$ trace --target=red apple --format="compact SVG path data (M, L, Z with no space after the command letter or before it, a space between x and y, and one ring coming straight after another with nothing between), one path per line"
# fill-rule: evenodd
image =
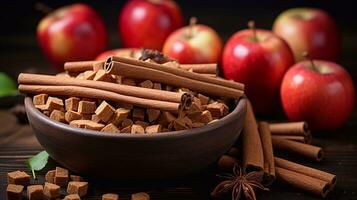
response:
M102 20L92 8L84 4L74 4L72 5L60 8L50 13L44 18L40 22L37 28L37 35L40 46L52 64L59 70L63 70L63 63L67 61L90 60L94 59L97 55L105 49L107 42L107 37L105 27Z
M283 109L290 120L295 121L307 121L313 130L334 130L344 124L352 112L355 102L355 91L352 79L346 70L338 64L328 61L321 60L307 61L306 60L298 63L291 67L285 75L282 83L281 92L281 98Z
M279 92L282 79L288 68L294 64L294 58L291 50L286 42L272 32L267 30L259 29L256 30L254 29L243 30L236 33L230 38L225 46L223 54L223 71L225 78L234 80L238 82L243 82L246 86L246 94L251 101L255 111L259 114L267 115L274 111L279 104Z
M169 34L183 25L183 18L180 10L177 4L171 0L130 0L124 7L119 16L119 31L124 47L144 48L155 49L161 51L164 43Z
M323 10L312 8L294 8L286 11L279 15L274 24L273 29L275 33L285 39L293 50L295 57L297 61L303 60L302 53L306 51L310 54L311 58L335 61L338 59L341 47L341 41L339 32L332 18Z
M221 54L222 48L222 42L219 36L216 31L209 27L201 24L197 25L195 23L195 18L192 18L190 26L183 27L177 30L170 35L167 39L164 45L163 49L163 53L170 57L177 59L180 63L184 64L195 63L215 63L219 62Z
M116 56L129 57L138 59L141 55L141 49L133 48L117 48L119 49L114 49L103 52L97 56L95 60L105 60L109 57L112 56Z

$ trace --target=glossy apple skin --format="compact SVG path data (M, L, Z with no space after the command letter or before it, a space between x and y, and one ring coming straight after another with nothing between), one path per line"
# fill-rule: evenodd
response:
M288 118L293 121L307 121L310 127L314 130L326 130L330 131L336 129L344 124L352 112L355 104L355 90L351 76L348 73L344 68L339 65L332 62L319 60L314 60L314 64L318 67L324 66L331 72L322 74L315 71L311 70L309 61L302 61L291 67L285 75L282 83L281 92L281 99L283 108Z
M119 21L118 25L121 38L124 47L131 48L144 48L155 49L161 51L166 38L175 30L183 26L183 18L180 10L177 4L171 0L130 0L124 7L119 16Z
M323 10L312 8L297 8L293 9L289 9L278 16L273 26L273 31L287 41L294 53L295 59L298 61L304 60L302 53L305 51L309 52L311 58L334 61L338 60L341 48L341 38L337 27L333 19ZM304 15L307 18L301 17L295 17Z
M63 64L67 61L92 60L101 52L106 48L107 42L107 36L104 24L102 20L92 8L84 4L74 4L72 5L60 8L52 12L42 19L37 28L37 35L38 41L44 53L52 64L55 67L59 70L63 70Z
M96 57L95 60L99 61L104 60L111 56L117 56L128 57L139 58L141 55L141 49L133 48L117 48L119 49L114 49L108 50L104 52L103 52Z
M177 59L180 63L184 64L197 63L219 63L222 49L222 42L219 36L216 31L209 27L204 25L198 25L194 25L192 28L188 26L181 28L172 33L167 39L164 45L163 49L163 53L173 58ZM189 34L192 33L192 36Z
M260 29L256 30L259 41L252 41L253 34L253 30L243 30L238 32L231 37L226 44L223 52L222 65L225 78L237 81L245 84L246 88L245 91L253 106L255 112L261 115L267 115L272 113L276 109L279 104L279 94L281 82L284 75L288 68L294 64L294 58L292 52L286 42L270 31Z

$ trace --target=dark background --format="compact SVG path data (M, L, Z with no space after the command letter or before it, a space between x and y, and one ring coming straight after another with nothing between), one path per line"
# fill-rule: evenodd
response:
M185 0L178 1L187 23L190 16L198 16L199 22L213 27L221 36L225 42L236 31L246 28L246 22L251 19L256 20L257 27L270 29L276 17L283 11L289 8L306 6L321 8L329 12L336 22L341 31L343 38L343 48L340 63L349 70L355 81L357 80L357 72L354 59L354 53L347 50L357 46L356 42L352 42L357 32L357 16L355 8L352 1L301 0L260 1L254 0L243 1L231 0L203 0L199 1ZM21 69L32 67L48 73L51 70L37 45L36 36L36 28L38 23L44 15L33 7L36 2L42 2L53 8L56 8L79 1L66 0L56 1L52 0L42 1L24 1L15 0L2 2L0 9L1 16L0 53L1 64L0 65L0 71L9 72L14 78ZM126 1L120 0L115 0L96 1L81 1L89 4L94 7L103 18L107 27L109 38L108 49L121 47L121 43L118 35L117 26L117 20L119 12ZM27 55L16 56L23 51L27 51Z

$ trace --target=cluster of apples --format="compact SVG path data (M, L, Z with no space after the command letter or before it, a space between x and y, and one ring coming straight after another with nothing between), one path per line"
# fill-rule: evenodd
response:
M324 10L309 8L291 9L281 14L274 23L273 30L256 29L253 22L249 22L249 29L239 31L233 35L223 47L222 41L216 31L208 26L196 23L196 18L191 18L190 25L183 27L184 21L180 8L173 0L131 0L126 3L119 16L118 27L122 43L126 49L116 49L103 52L106 48L107 38L105 27L103 21L95 11L87 5L77 4L58 9L47 16L41 21L38 27L38 37L40 44L50 61L56 66L62 67L65 61L103 59L111 55L127 55L142 47L160 50L165 54L176 59L181 63L221 63L222 73L227 79L243 82L246 86L246 92L258 114L267 115L275 112L281 102L283 109L290 120L305 120L316 130L332 130L341 126L347 119L353 110L355 99L355 91L351 77L344 68L334 62L339 58L341 44L339 32L332 18ZM308 52L309 58L303 57L303 52Z

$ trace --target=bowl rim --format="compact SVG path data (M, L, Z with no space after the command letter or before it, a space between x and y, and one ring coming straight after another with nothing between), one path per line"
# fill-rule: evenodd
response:
M86 129L73 127L69 125L52 119L45 115L36 108L33 103L32 98L27 96L24 100L24 104L26 109L27 115L31 115L49 125L57 128L62 129L66 132L70 132L79 135L90 137L114 139L122 138L129 139L159 139L167 138L174 139L183 138L192 136L200 134L214 130L222 126L224 126L233 121L240 115L245 111L246 102L246 98L243 97L235 101L236 107L230 113L218 121L204 126L203 127L186 130L165 132L157 134L115 134Z

